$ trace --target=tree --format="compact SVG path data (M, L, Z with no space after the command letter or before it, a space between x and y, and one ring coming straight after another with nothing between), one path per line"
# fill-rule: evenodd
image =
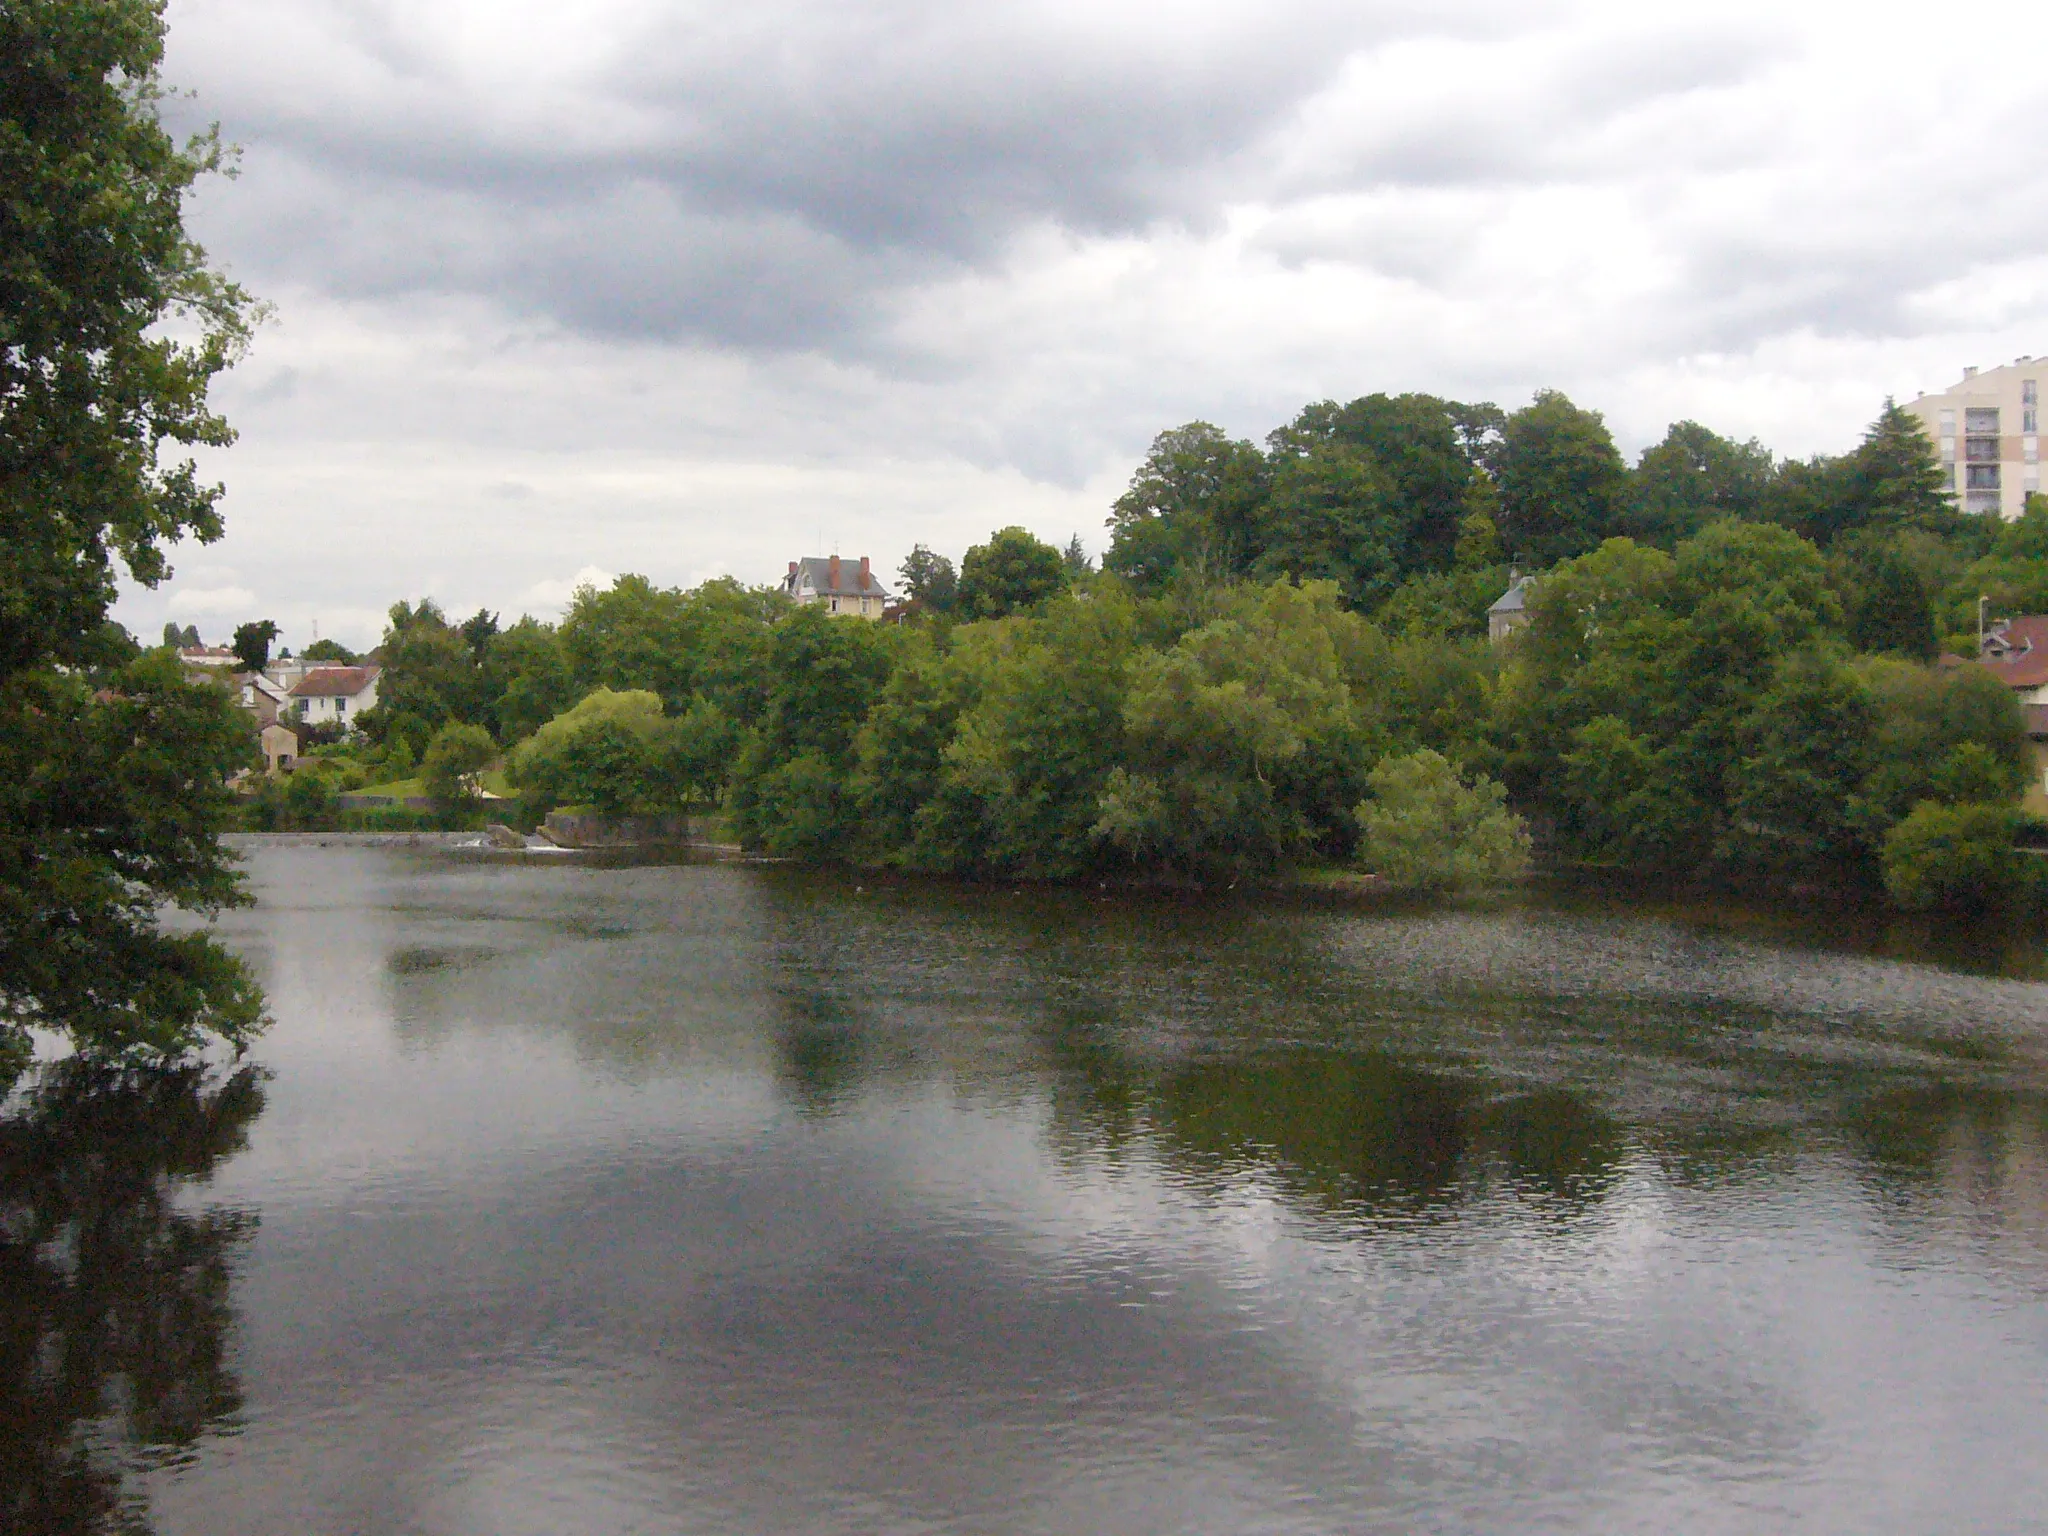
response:
M1126 491L1116 500L1108 524L1113 535L1102 565L1146 591L1163 589L1183 571L1212 580L1241 571L1250 559L1249 534L1266 491L1267 465L1264 456L1248 441L1231 439L1210 423L1198 421L1158 434Z
M1944 477L1933 446L1917 419L1889 397L1850 460L1858 503L1866 518L1896 527L1942 527L1957 517L1953 501L1944 491Z
M214 133L178 146L159 122L162 7L148 0L18 0L0 9L0 761L0 1031L16 1056L31 1023L67 1032L83 1050L176 1055L215 1033L243 1042L259 1027L261 999L246 969L201 934L165 935L157 917L165 904L208 910L240 899L240 888L215 836L229 810L220 780L245 757L245 737L219 689L191 690L169 662L134 660L88 688L81 670L105 665L104 628L118 570L149 587L169 574L168 545L220 537L219 495L176 450L230 443L231 429L207 404L209 383L239 355L258 312L246 296L212 269L183 226L183 200L194 182L226 159Z
M513 752L509 765L512 780L535 811L543 812L563 805L589 804L604 816L615 818L639 811L668 809L661 761L668 729L660 698L649 690L617 691L601 687L539 729Z
M451 813L469 810L481 802L479 775L498 755L496 744L481 726L452 721L437 732L428 746L422 765L426 789L440 811Z
M692 644L688 620L688 597L676 588L658 588L645 576L626 573L605 590L587 586L577 591L557 633L579 689L653 690L670 709L681 707L691 691Z
M261 1026L261 996L242 963L200 932L165 933L156 918L165 901L205 913L244 901L236 872L216 841L233 805L225 777L253 760L253 738L225 689L186 681L175 658L154 651L108 675L102 691L86 676L39 668L8 676L0 705L0 1081L26 1058L30 1025L69 1033L79 1049L95 1055L171 1058L194 1048L210 1033L240 1045Z
M1484 776L1468 784L1444 756L1428 749L1382 761L1368 776L1373 798L1358 805L1361 862L1393 887L1433 890L1455 889L1515 879L1527 869L1531 842L1520 817L1506 809L1504 786Z
M1771 453L1756 440L1739 444L1718 435L1694 421L1673 423L1663 440L1644 451L1633 476L1620 530L1640 541L1668 549L1713 522L1728 518L1749 519L1758 516L1775 468Z
M1865 852L1857 815L1858 794L1872 765L1873 701L1856 676L1823 652L1803 650L1780 660L1771 688L1755 703L1739 730L1741 758L1729 770L1730 813L1719 854L1723 861L1785 874L1839 872Z
M1396 534L1395 559L1401 573L1442 569L1452 563L1475 466L1460 436L1460 421L1470 419L1473 409L1425 394L1371 395L1352 401L1335 414L1330 426L1335 437L1370 455L1388 478Z
M1371 607L1386 596L1398 578L1401 530L1392 480L1369 454L1338 439L1318 441L1299 430L1298 426L1275 434L1271 491L1254 524L1250 574L1266 581L1276 577L1334 582L1353 607Z
M1232 613L1182 637L1169 651L1140 650L1131 659L1124 705L1124 763L1109 772L1093 834L1141 865L1158 865L1196 879L1223 879L1270 868L1328 838L1331 809L1316 792L1327 774L1289 772L1311 759L1357 761L1360 732L1345 677L1343 631L1363 623L1341 609L1329 583L1301 589L1283 582L1244 594Z
M1511 558L1542 567L1587 552L1615 531L1627 489L1627 471L1600 414L1579 408L1560 392L1545 389L1526 407L1508 417L1497 454L1496 474L1502 507L1500 532Z
M356 665L360 659L356 653L332 639L319 639L308 644L301 653L300 659L342 665Z
M271 644L279 637L280 631L275 621L264 620L241 624L233 632L232 647L246 671L262 672L268 664Z
M1093 562L1086 552L1078 532L1072 535L1062 554L1068 584L1078 583L1093 572Z
M1840 562L1846 624L1850 645L1862 652L1895 654L1915 660L1932 661L1939 648L1933 605L1918 572L1893 539L1841 541L1851 547Z
M1923 910L1943 907L1980 911L2009 897L2017 883L2017 857L2012 847L2014 817L2010 807L1986 804L1946 805L1930 801L1921 803L1885 835L1882 857L1886 892L1902 907Z
M1963 521L1943 489L1943 477L1931 443L1915 418L1889 398L1857 448L1850 455L1782 465L1765 499L1766 514L1825 549L1842 537L1870 530L1892 532L1915 528L1949 532Z
M952 611L957 597L958 579L952 562L921 543L916 545L898 569L908 597L930 612L942 614Z
M523 615L517 622L488 639L482 665L482 689L487 702L487 725L504 742L521 740L574 703L577 695L569 664L554 627Z
M380 743L402 738L410 755L417 761L438 729L451 721L481 722L485 715L485 702L476 655L460 630L449 625L438 604L428 597L416 606L402 600L391 607L381 648L383 663L376 708L365 713L358 724Z
M1060 551L1015 525L995 532L986 544L970 547L963 561L958 592L959 608L969 618L982 619L999 617L1033 607L1067 587L1067 569Z

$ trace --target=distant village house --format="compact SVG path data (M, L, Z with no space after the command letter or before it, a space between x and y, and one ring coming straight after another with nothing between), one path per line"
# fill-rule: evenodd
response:
M272 776L292 772L298 758L299 744L297 734L288 727L274 721L262 727L260 739L265 771Z
M339 724L350 729L361 714L375 705L380 668L374 665L320 667L307 672L290 688L290 699L306 725Z
M870 558L863 555L856 565L835 555L828 557L808 557L790 562L783 589L797 603L823 605L830 614L880 620L891 596L872 573Z
M1511 571L1509 587L1488 609L1488 639L1496 644L1525 627L1529 621L1527 600L1532 590L1534 578L1517 574Z
M2026 811L2048 816L2048 615L2027 615L1997 622L1984 634L1979 661L2011 689L2019 703L2034 758L2034 769L2023 801Z
M274 725L292 707L289 689L274 678L260 672L242 672L230 679L239 691L238 703L255 717L260 728Z

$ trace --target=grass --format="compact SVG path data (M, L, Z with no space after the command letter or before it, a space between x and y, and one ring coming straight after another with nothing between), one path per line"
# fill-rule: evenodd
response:
M399 799L428 796L429 792L423 776L417 775L406 779L365 785L346 793L385 796ZM481 785L487 792L510 798L515 797L515 791L502 769L487 769L481 776Z
M346 792L354 794L385 796L397 799L424 797L428 794L423 778L416 776L408 779L377 784L367 784L356 790Z

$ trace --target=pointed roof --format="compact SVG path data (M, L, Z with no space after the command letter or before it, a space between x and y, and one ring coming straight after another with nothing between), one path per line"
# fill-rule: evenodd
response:
M889 594L870 569L863 571L864 561L834 557L805 557L795 562L797 569L785 579L785 589L792 593L807 591L828 596L888 598Z
M291 688L290 695L295 698L322 697L354 697L364 691L374 682L381 669L373 666L323 667L310 672Z
M1526 605L1526 594L1535 579L1530 576L1518 576L1513 579L1505 592L1488 609L1489 614L1501 614L1525 611Z
M1979 661L2010 687L2017 689L2048 685L2048 615L2024 615L2005 621L1985 637L1985 650Z

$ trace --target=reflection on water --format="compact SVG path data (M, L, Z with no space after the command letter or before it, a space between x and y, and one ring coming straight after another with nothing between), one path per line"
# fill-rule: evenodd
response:
M68 1064L43 1069L0 1120L0 1422L0 1528L10 1532L147 1529L126 1473L136 1459L170 1463L229 1421L242 1399L225 1357L231 1253L255 1231L255 1217L239 1210L182 1206L179 1187L203 1181L220 1160L240 1150L264 1100L253 1068L216 1081L197 1073L138 1076Z
M8 1257L74 1298L8 1339L11 1529L76 1529L123 1509L122 1447L168 1445L131 1478L157 1532L965 1531L970 1532L2032 1530L2048 1481L2048 995L2019 951L1957 967L1954 936L1800 932L1738 911L1641 913L1580 894L1518 906L1357 911L1136 902L1099 895L879 886L729 868L504 869L369 851L268 849L254 863L262 905L228 920L277 1009L261 1120L252 1085L149 1114L170 1150L111 1183L100 1131L58 1134L42 1099L11 1124L7 1223ZM87 1188L131 1247L48 1240ZM51 1372L90 1317L105 1320L95 1386ZM69 1527L46 1507L83 1467ZM170 1188L212 1172L204 1209Z

